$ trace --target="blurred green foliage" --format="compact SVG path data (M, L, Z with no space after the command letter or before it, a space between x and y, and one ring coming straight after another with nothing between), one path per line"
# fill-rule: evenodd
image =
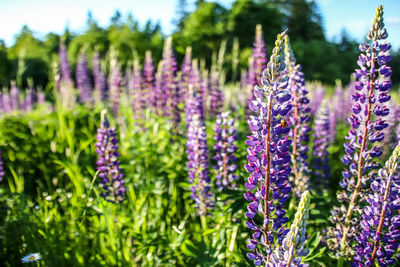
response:
M344 32L339 40L332 42L326 40L322 23L323 19L315 1L297 0L235 0L229 8L224 7L216 2L210 1L196 1L194 9L188 10L189 5L186 0L179 0L175 22L176 27L172 34L177 57L179 62L183 59L186 46L193 46L193 56L211 63L211 55L217 51L222 41L227 41L227 48L225 70L228 80L232 77L232 48L234 39L239 38L239 67L233 67L235 69L247 68L256 24L262 24L268 52L272 49L276 34L285 28L289 28L289 33L297 60L302 66L308 80L320 80L325 83L334 84L335 79L341 79L345 85L350 79L351 73L354 69L357 56L357 43ZM89 12L85 31L79 34L73 33L66 29L62 36L52 33L47 34L43 40L37 39L27 25L17 34L15 42L11 47L7 47L0 40L0 86L9 86L10 80L18 80L18 71L21 72L20 87L26 87L28 77L33 78L35 84L45 88L48 81L48 75L52 60L57 60L57 54L60 38L68 44L68 54L73 70L80 50L85 46L90 58L94 49L98 49L103 58L107 60L107 51L113 46L118 52L118 56L123 69L137 56L142 63L146 50L151 50L156 62L161 59L162 47L165 37L159 24L149 20L141 26L132 14L122 18L120 11L116 11L110 21L110 25L105 28L100 27ZM400 50L393 54L392 64L396 66L400 59ZM23 60L26 68L18 70L18 58ZM400 75L393 75L394 84L399 82ZM398 68L393 68L394 74Z

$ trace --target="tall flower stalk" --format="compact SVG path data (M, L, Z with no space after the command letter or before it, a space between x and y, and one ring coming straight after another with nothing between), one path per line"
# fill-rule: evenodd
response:
M348 141L345 145L345 155L342 160L344 164L350 166L343 171L343 179L340 185L348 190L338 194L338 199L342 204L341 208L334 207L332 220L335 225L330 232L332 239L330 243L332 248L339 251L339 255L346 257L353 253L353 241L362 229L359 223L361 210L360 202L369 190L360 190L364 188L368 188L375 171L380 166L375 160L383 153L379 144L384 138L383 130L389 125L383 118L389 114L389 108L384 105L390 98L388 93L392 85L389 80L383 81L378 79L378 73L385 77L390 77L391 73L390 67L386 65L391 59L389 52L390 44L379 42L386 39L388 35L383 22L383 7L379 6L376 11L372 26L367 36L369 42L365 42L360 46L361 54L357 62L360 68L355 70L354 76L357 79L352 97L353 101L352 114L348 119L351 125L351 129L346 137Z
M53 69L55 77L55 82L57 85L57 99L61 106L67 109L73 109L76 103L74 84L71 73L71 69L67 54L67 49L64 43L61 40L59 48L59 68L60 72L58 74L58 67L55 61Z
M383 168L379 170L378 175L374 177L367 195L365 199L367 205L363 209L362 214L361 225L363 229L362 234L356 236L357 243L353 266L373 266L376 261L382 266L390 266L396 263L396 260L392 258L399 246L400 236L400 217L399 213L400 207L400 178L399 174L400 168L400 145L399 143L393 153Z
M301 264L302 257L308 256L309 249L305 247L306 240L307 236L307 224L309 213L310 199L311 197L309 191L304 191L301 196L301 198L295 216L294 220L291 225L289 233L287 234L282 243L282 246L278 246L275 250L271 257L271 262L268 266L274 267L277 266L300 266L304 267L309 265L305 264Z
M166 41L164 48L163 55L162 67L161 82L161 88L163 97L163 101L162 106L164 115L171 118L175 126L179 125L180 119L180 110L179 105L181 97L179 87L176 80L176 75L177 65L173 50L172 43L172 39L170 36Z
M92 64L94 83L94 93L96 102L102 102L106 100L107 99L107 95L108 87L107 80L103 71L102 72L100 57L98 51L93 52Z
M20 105L20 101L19 99L20 95L20 91L15 82L13 82L11 83L10 96L10 102L12 111L16 111L19 110Z
M250 117L249 124L252 134L246 142L248 149L248 164L245 164L245 168L250 174L245 185L247 191L244 195L245 199L249 201L248 212L244 213L247 218L246 226L253 231L247 247L251 250L246 256L256 265L271 264L271 254L276 246L281 243L288 231L284 226L288 220L285 214L284 205L289 198L290 188L289 177L291 173L289 148L291 143L289 135L290 128L285 118L291 109L290 99L291 95L288 89L288 78L285 74L284 41L285 32L278 35L270 60L261 79L262 86L255 86L254 92L255 100L250 103L250 108L259 115ZM259 220L262 224L258 225Z
M308 159L308 150L309 134L310 130L309 126L310 120L310 102L308 98L308 92L305 86L305 82L304 75L301 71L301 66L296 64L296 60L290 48L289 41L289 37L285 35L285 56L286 68L289 79L289 85L288 87L291 93L291 101L293 108L289 114L289 120L292 127L291 135L293 140L292 147L293 187L293 191L299 198L304 191L308 189L309 177L308 179L310 173Z
M191 198L195 201L195 205L197 210L197 214L201 216L209 214L210 210L214 206L213 195L211 191L211 182L208 169L209 165L209 153L207 145L207 139L204 122L201 117L198 102L199 97L195 91L193 91L191 84L189 88L191 96L186 107L187 121L188 121L186 151L188 158L187 168L188 168L189 181L192 185L190 189L192 193Z
M132 102L132 107L135 119L143 118L143 113L146 106L146 103L144 98L143 85L143 80L140 69L139 61L135 59L133 67L132 88L133 97Z
M262 31L262 27L260 23L256 27L255 39L253 45L253 52L250 63L249 68L247 75L247 87L248 93L247 106L253 99L254 101L253 88L256 85L261 85L261 80L262 72L265 68L267 64L267 55L265 43Z
M116 137L116 130L110 126L109 122L106 116L106 110L103 110L101 114L101 126L98 128L96 137L97 141L96 145L96 151L99 157L96 163L97 165L98 177L101 179L100 184L102 191L102 195L105 199L107 201L115 203L123 202L126 190L124 184L122 169L120 167L120 163L119 159L120 155L118 151L118 140Z
M324 101L319 108L315 117L314 127L313 132L314 132L313 145L312 153L313 157L312 161L313 165L313 173L315 180L315 184L320 187L320 189L326 188L329 180L330 167L329 166L329 154L328 149L330 142L330 114L329 109L326 102Z
M210 102L210 116L213 117L220 113L223 107L224 101L224 94L220 88L219 85L219 78L218 74L216 70L212 70L210 74L210 89L211 93Z
M236 188L236 185L233 183L239 178L235 173L237 166L235 163L237 160L235 153L238 148L235 143L237 137L236 130L234 126L234 120L229 117L229 112L225 112L218 115L216 122L215 130L216 134L213 139L217 142L214 145L214 150L216 154L213 158L217 165L213 165L216 172L216 183L219 190Z
M122 75L120 70L120 66L117 59L116 51L112 48L110 52L110 75L109 80L110 78L110 99L112 103L112 106L114 115L118 115L120 104L120 100L122 88Z
M154 106L154 101L155 95L154 97L155 77L155 68L152 57L151 51L146 51L145 58L143 66L143 100L147 103L146 105L147 107Z
M76 68L76 81L79 94L79 98L81 103L91 104L93 103L92 92L92 87L90 78L89 74L88 59L86 54L85 51L81 51L81 52L79 56Z

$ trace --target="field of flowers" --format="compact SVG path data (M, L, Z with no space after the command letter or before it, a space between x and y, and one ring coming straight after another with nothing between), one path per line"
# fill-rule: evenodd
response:
M0 266L304 266L398 266L400 262L400 178L399 174L400 148L397 144L400 134L400 100L397 92L391 92L390 44L384 42L388 35L384 27L383 8L378 6L367 39L362 43L353 81L348 85L326 86L317 82L307 82L291 48L289 35L285 30L277 36L271 55L267 56L261 25L256 28L252 55L247 73L239 82L225 83L224 46L214 55L210 69L187 48L184 60L179 67L175 58L172 38L166 39L162 59L157 65L149 51L143 63L135 60L122 72L116 51L111 49L104 59L96 51L89 61L85 46L80 52L75 73L72 73L65 44L60 43L58 64L54 65L49 78L52 94L30 87L22 91L14 83L0 94Z

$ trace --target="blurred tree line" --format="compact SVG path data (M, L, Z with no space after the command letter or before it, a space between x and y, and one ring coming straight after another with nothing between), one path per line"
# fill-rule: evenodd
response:
M186 0L178 0L177 11L174 21L175 28L172 34L175 51L179 62L183 59L186 46L192 46L194 56L211 64L212 55L218 53L221 43L226 40L227 47L224 67L229 81L232 77L232 69L247 69L256 25L262 23L268 54L272 49L276 35L287 27L295 55L302 66L307 80L319 80L325 83L333 84L338 78L345 84L349 82L356 63L359 45L344 32L336 42L327 42L323 27L323 19L314 0L235 0L229 9L214 1L197 0L190 11ZM47 86L53 60L57 60L57 55L60 39L68 45L68 54L73 70L79 51L85 48L90 58L94 50L99 51L102 57L107 61L107 52L111 46L117 49L122 68L128 67L136 56L142 63L146 50L151 50L155 61L161 60L162 48L165 36L159 24L149 20L141 26L132 14L124 18L117 10L110 21L110 25L105 28L100 27L89 11L86 30L83 34L75 34L66 29L62 36L50 32L42 39L35 38L33 33L26 25L16 37L15 43L9 48L0 39L0 86L8 86L11 80L16 80L20 87L26 86L28 78L32 78L36 86ZM392 65L400 65L400 49L393 53ZM400 68L393 67L393 82L398 84L400 77ZM234 39L239 41L239 58L235 60ZM238 62L236 67L232 62Z

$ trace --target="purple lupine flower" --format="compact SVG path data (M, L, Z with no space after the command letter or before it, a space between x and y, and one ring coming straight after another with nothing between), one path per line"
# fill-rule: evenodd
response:
M61 74L61 75L60 79L62 80L60 81L73 86L72 76L71 73L71 69L67 54L67 49L64 43L65 42L60 42L59 49L59 62Z
M325 97L325 89L322 85L318 84L314 89L312 95L310 104L311 112L312 115L315 115L319 108L322 102Z
M180 121L180 110L179 105L181 97L180 96L179 86L177 85L176 76L177 64L175 59L173 50L172 45L172 39L170 36L166 41L163 53L162 78L161 86L163 98L163 106L164 116L171 117L174 124L176 127Z
M11 100L10 96L7 90L3 90L2 97L2 103L3 109L5 113L9 113L13 111L12 107Z
M265 68L267 64L267 55L265 43L263 36L261 23L256 26L255 40L253 44L253 54L252 54L247 75L247 91L248 91L246 111L248 115L250 111L248 107L250 102L254 100L253 89L255 85L261 85L261 80L262 72Z
M153 62L151 51L146 51L144 63L143 68L143 100L148 106L152 105L151 106L155 107L154 100L156 96L154 95L155 79L155 68Z
M68 60L67 51L65 44L61 40L59 48L59 69L56 62L54 62L54 75L55 75L54 79L57 86L57 100L61 105L63 107L67 109L73 109L76 103L76 99L74 89L74 83L72 79L71 72L70 64Z
M5 173L4 172L4 168L3 164L4 165L2 157L2 152L0 149L0 182L2 181Z
M270 256L274 249L282 240L289 230L284 228L288 220L284 206L289 197L291 189L289 178L291 174L290 162L291 158L289 150L291 143L289 134L290 128L285 118L292 107L289 101L291 97L290 92L287 88L288 84L288 78L285 73L284 46L284 40L285 32L278 35L270 60L261 78L262 86L255 86L254 92L255 100L250 103L251 110L257 113L257 116L250 116L249 125L252 134L246 142L248 146L248 163L244 167L250 174L245 185L247 191L243 196L249 201L248 212L244 213L247 218L246 226L253 231L247 247L252 251L246 255L256 265L266 265L270 263Z
M338 114L334 111L334 107L336 107L332 104L327 108L331 111L329 114L329 133L328 131L329 141L330 143L334 143L336 139L337 125L338 118ZM321 106L320 107L321 109Z
M10 100L11 110L14 111L18 110L20 106L19 95L20 95L19 90L19 89L14 82L11 83L10 96Z
M190 84L189 90L191 95L186 106L186 111L188 123L186 150L188 157L188 161L187 165L189 178L189 183L192 184L191 189L192 193L190 197L194 200L198 215L206 215L214 205L213 199L213 195L210 190L211 188L209 173L208 169L209 165L208 160L209 154L207 144L207 139L204 122L201 118L198 103L198 97Z
M110 75L109 80L110 78L110 99L112 103L112 106L114 115L117 115L119 111L120 101L122 86L122 76L119 63L118 64L116 53L114 49L111 49L110 58Z
M275 251L271 256L271 263L265 266L272 267L282 267L286 266L291 267L297 266L302 267L307 267L308 264L301 264L302 257L308 256L309 250L305 245L307 236L307 229L306 229L309 211L310 201L311 196L308 190L307 190L302 193L300 201L293 221L290 227L290 231L289 232L284 239L281 246L276 247Z
M210 78L210 88L211 92L210 105L210 116L213 117L220 113L223 107L224 101L224 95L222 91L219 86L218 73L215 71L211 71Z
M98 51L95 51L93 55L92 62L93 75L94 83L94 93L96 101L97 102L102 102L106 100L107 96L108 86L106 77L101 68L101 63Z
M236 130L234 126L234 120L231 118L229 118L229 112L225 112L218 115L216 122L215 130L216 134L213 138L216 142L213 147L216 154L213 159L217 164L213 166L216 172L216 183L219 189L219 190L236 188L236 184L233 183L239 178L235 173L237 168L236 164L233 163L237 161L237 159L234 153L238 150L235 142L237 138Z
M394 266L396 261L393 257L399 247L400 239L400 178L399 174L400 154L400 145L398 145L391 156L383 168L379 170L378 175L374 177L370 185L370 189L365 198L366 204L362 211L362 218L360 223L363 231L355 237L358 244L355 246L356 252L352 266L375 266L375 261L381 266Z
M192 70L190 78L190 85L193 86L194 91L196 92L198 104L201 120L204 120L205 116L204 115L205 111L204 110L204 93L202 85L202 77L200 71L198 67L197 60L193 60L192 65Z
M395 129L395 123L399 120L396 120L396 107L393 103L392 101L388 101L389 113L386 120L388 124L388 126L384 129L382 131L384 134L384 138L381 143L382 149L382 158L386 158L391 154L392 150L392 148L396 146Z
M290 133L293 141L292 146L292 160L293 174L291 178L295 195L299 197L308 189L309 175L310 173L308 159L308 149L310 126L309 128L310 120L310 102L308 98L308 91L305 86L305 82L304 75L301 71L301 66L296 64L296 60L289 46L289 37L285 35L285 60L287 73L289 77L289 89L291 93L291 101L293 108L288 114L288 118L293 128Z
M76 82L79 94L79 99L81 103L90 104L94 103L93 102L92 93L92 87L90 78L89 74L88 59L86 54L83 50L79 56L78 61L76 67Z
M155 114L159 115L164 113L163 112L163 100L164 98L162 88L162 82L163 82L162 78L163 74L162 71L163 61L161 60L158 65L156 74L155 79L155 84L153 94L153 100L152 102Z
M192 58L191 54L192 48L190 47L186 47L185 56L182 63L181 68L180 85L182 96L184 98L183 101L186 102L187 98L188 100L190 95L189 92L189 85L192 72Z
M97 138L96 151L99 156L97 163L96 161L97 166L98 176L101 179L100 184L102 191L102 195L105 199L107 201L115 203L123 202L126 190L124 186L125 181L123 179L123 175L119 160L120 155L118 151L118 140L116 137L116 132L115 128L111 128L106 116L106 110L103 110L101 114L101 127L97 131L96 140Z
M133 68L132 87L133 98L132 101L132 107L135 119L142 118L143 116L143 112L145 108L145 101L143 98L143 82L142 78L139 63L137 59L136 61L135 59Z
M313 136L313 148L312 152L313 158L313 174L315 179L315 183L319 186L323 188L327 188L330 173L329 160L329 154L328 149L330 141L330 114L329 109L325 100L320 106L316 114L314 123Z
M131 102L133 97L133 77L132 79L133 71L133 66L130 66L130 64L127 64L125 72L123 81L124 81L125 94L130 103Z
M37 98L37 104L40 105L44 104L46 102L45 98L45 95L43 91L38 91Z
M267 64L267 55L266 48L263 36L261 23L256 26L255 39L253 45L252 64L249 68L247 79L247 84L251 86L252 88L256 85L261 85L260 80L261 80L262 72L265 68ZM252 99L254 99L253 95L251 94Z
M29 112L30 110L31 112L34 106L37 102L37 97L36 92L33 85L33 82L30 78L28 81L29 88L26 90L24 104L24 110Z
M335 89L334 102L334 109L332 113L336 113L336 118L341 121L345 121L348 115L350 114L347 112L351 110L351 107L349 110L346 106L349 101L350 97L348 98L345 97L345 93L342 87L341 83L338 83Z
M332 213L332 222L336 225L328 232L331 237L330 244L331 248L339 252L339 256L347 256L353 252L353 247L354 238L359 235L362 227L359 223L361 207L359 199L363 199L368 190L360 190L368 187L374 174L374 170L378 168L377 158L383 153L379 144L384 138L384 129L389 125L385 119L389 112L389 108L384 104L390 100L389 92L392 85L390 81L383 81L377 78L377 73L386 78L391 76L391 68L386 65L391 59L389 51L391 44L379 43L387 38L387 33L383 21L383 9L380 5L376 11L373 24L367 36L369 42L364 42L360 47L361 53L357 62L360 68L355 70L354 76L356 80L352 97L353 101L352 114L348 119L352 127L346 137L348 141L344 144L345 152L342 162L349 167L342 172L343 178L339 185L348 190L339 193L338 198L342 204L341 208L335 207Z

